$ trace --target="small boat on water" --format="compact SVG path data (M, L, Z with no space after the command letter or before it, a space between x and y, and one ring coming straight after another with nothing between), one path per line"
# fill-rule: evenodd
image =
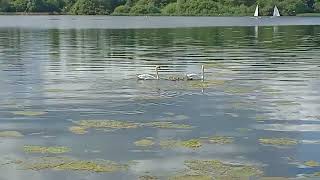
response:
M259 6L257 5L255 10L254 17L258 17L259 15Z
M281 16L277 7L276 5L274 8L273 17L277 17Z

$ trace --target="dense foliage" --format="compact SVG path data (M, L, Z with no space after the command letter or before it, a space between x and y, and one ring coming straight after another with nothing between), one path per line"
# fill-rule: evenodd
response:
M307 13L320 12L320 0L0 0L0 12L21 12L30 13L35 12L58 13L84 15L106 14L123 15L143 15L147 14L178 15L193 15L191 16L200 15L217 16L236 15L252 15L257 4L260 6L260 15L271 15L273 11L273 8L276 4L282 15L295 15L301 13Z

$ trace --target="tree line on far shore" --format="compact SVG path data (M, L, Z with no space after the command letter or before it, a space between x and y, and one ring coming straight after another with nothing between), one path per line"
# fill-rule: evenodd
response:
M252 16L257 4L260 8L259 11L260 15L265 16L271 15L273 11L273 7L276 5L282 15L295 15L303 13L320 13L320 0L0 0L0 12L11 13L47 13L62 14L85 15L155 15L200 16Z

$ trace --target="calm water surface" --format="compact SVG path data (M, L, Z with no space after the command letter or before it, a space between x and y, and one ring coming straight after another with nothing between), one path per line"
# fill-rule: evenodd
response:
M161 24L161 28L138 29L134 26L114 29L105 27L104 21L84 21L87 17L76 17L79 27L66 23L71 17L62 17L52 22L46 21L40 29L35 19L40 17L20 17L0 16L0 131L12 130L20 132L25 136L20 138L0 137L1 180L36 179L135 179L142 175L151 174L164 178L184 169L183 162L190 159L216 159L228 162L255 165L264 172L264 176L296 177L320 171L320 167L303 167L303 162L311 160L320 161L320 27L308 25L300 26L269 26L269 22L260 27L247 23L247 27L222 27L172 28L172 22ZM97 173L47 170L39 171L25 170L6 162L12 159L21 160L46 155L30 154L23 152L23 145L67 146L73 149L64 156L87 160L105 159L123 163L134 161L127 171L115 173ZM179 124L188 124L195 127L190 130L183 130L156 128L122 129L110 132L92 129L85 135L77 135L68 130L79 120L116 120L143 123L157 121L168 121ZM155 142L168 139L185 140L216 135L234 137L234 143L225 145L205 144L199 149L174 148L164 149L157 145L147 148L135 146L134 142L147 137L152 137ZM182 76L188 72L200 72L201 64L205 65L206 83L163 80L170 76ZM259 143L259 138L291 138L297 140L297 145L283 147L267 146ZM161 65L159 81L136 81L136 73L153 73L156 65ZM16 111L46 112L46 114L34 116L15 115ZM312 18L304 18L305 22L317 22ZM152 25L147 27L154 27L153 17L148 17ZM287 21L273 20L283 25ZM21 19L16 24L12 18ZM198 24L195 19L188 24ZM251 19L246 17L244 24ZM114 22L119 26L122 22ZM22 18L25 22L20 24Z

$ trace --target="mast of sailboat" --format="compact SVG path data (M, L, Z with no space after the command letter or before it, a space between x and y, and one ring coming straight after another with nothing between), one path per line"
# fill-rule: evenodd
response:
M278 16L276 17L280 16L279 10L278 9L276 5L274 8L273 16Z
M254 15L256 17L260 16L259 15L259 6L257 4L256 9Z

